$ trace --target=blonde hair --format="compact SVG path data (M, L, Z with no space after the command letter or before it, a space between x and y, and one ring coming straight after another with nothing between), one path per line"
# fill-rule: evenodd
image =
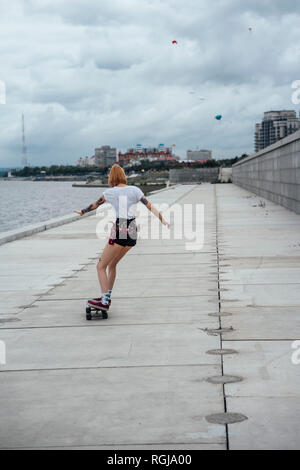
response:
M108 183L110 187L113 187L118 185L119 184L127 184L127 179L124 170L118 164L114 164L111 169L109 174Z

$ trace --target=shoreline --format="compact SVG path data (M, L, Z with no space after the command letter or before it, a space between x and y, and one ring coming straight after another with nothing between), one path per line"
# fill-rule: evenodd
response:
M68 178L69 177L45 177L41 178L32 176L30 177L0 177L0 181L19 181L40 182L82 182L86 181L84 177L76 177L76 176Z
M21 239L34 234L38 233L63 225L74 222L79 219L82 219L89 216L94 215L95 210L81 216L72 213L64 216L61 216L37 223L38 224L27 225L20 228L0 233L0 246L13 241ZM148 194L155 194L164 191L170 188L162 188L152 192Z

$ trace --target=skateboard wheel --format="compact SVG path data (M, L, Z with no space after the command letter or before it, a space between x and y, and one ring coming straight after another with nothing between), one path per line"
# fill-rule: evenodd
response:
M107 319L108 317L108 313L106 311L102 311L102 317L103 319Z
M92 318L91 312L91 308L90 307L86 307L86 320L91 320Z

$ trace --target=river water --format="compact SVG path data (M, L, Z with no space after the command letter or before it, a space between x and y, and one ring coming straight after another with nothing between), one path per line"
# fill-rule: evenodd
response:
M6 181L0 180L0 233L10 230L22 228L27 225L34 224L53 218L69 214L75 209L79 210L87 206L98 199L103 192L104 188L80 188L72 187L72 182L28 181Z

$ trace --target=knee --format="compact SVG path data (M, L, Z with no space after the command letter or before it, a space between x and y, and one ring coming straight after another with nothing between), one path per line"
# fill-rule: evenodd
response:
M99 262L97 264L96 268L98 272L102 270L105 270L106 268L106 267L102 261L100 259Z
M108 267L109 271L112 271L116 269L116 263L111 262L111 263L108 264Z

